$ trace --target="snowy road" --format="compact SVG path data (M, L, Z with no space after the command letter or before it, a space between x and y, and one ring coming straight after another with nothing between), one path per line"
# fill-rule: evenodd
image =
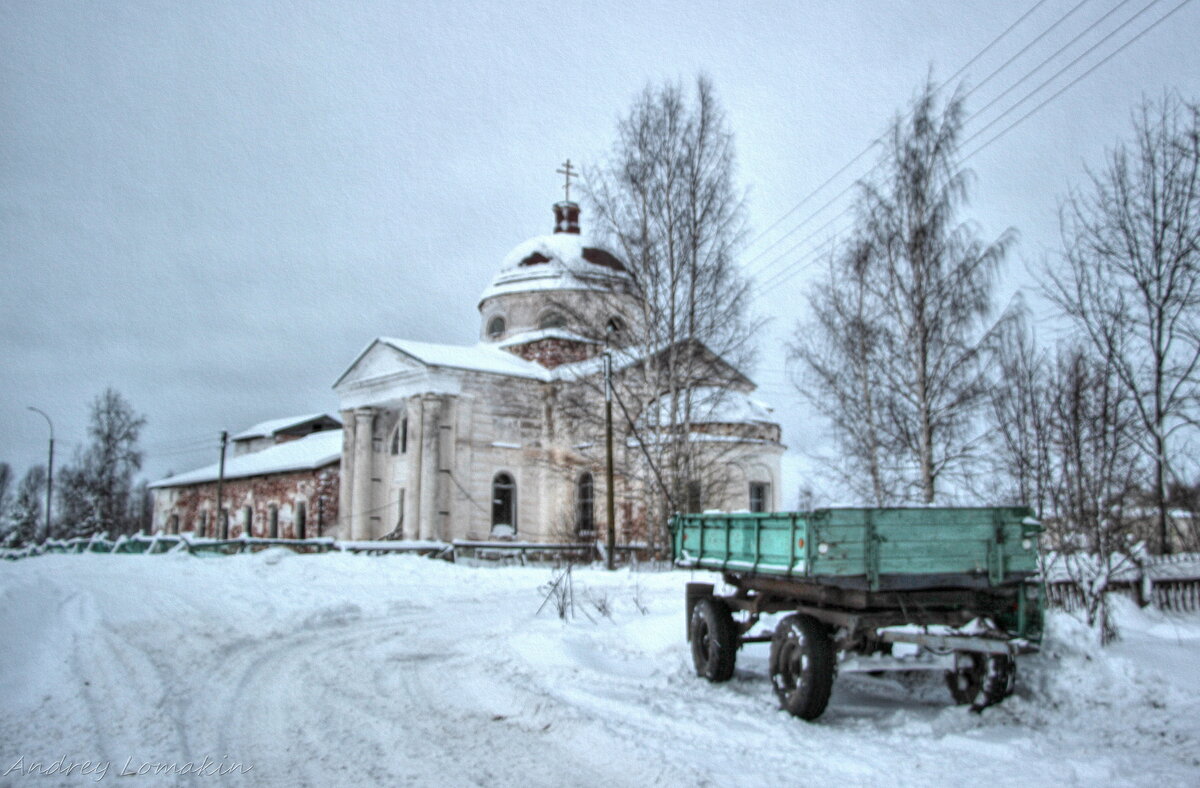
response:
M563 624L549 608L535 617L549 569L472 568L415 558L305 556L272 550L253 556L46 556L0 565L0 785L82 785L118 779L119 772L208 763L208 774L146 774L129 784L606 786L681 785L1200 785L1200 617L1174 618L1122 609L1126 641L1103 655L1090 654L1085 634L1062 616L1046 653L1023 662L1017 696L977 717L951 705L939 678L908 681L852 675L839 677L829 709L817 724L804 724L777 711L766 677L766 646L746 646L730 684L711 686L692 675L683 636L683 586L689 574L576 571L575 588L583 615ZM239 764L250 771L208 776Z

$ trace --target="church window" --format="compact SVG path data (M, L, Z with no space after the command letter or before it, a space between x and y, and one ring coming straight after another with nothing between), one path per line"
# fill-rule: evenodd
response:
M511 527L515 533L517 527L516 518L515 501L516 487L513 479L508 473L500 472L494 478L492 488L492 526L505 525Z
M518 266L528 266L542 264L550 262L550 258L538 252L534 252L522 259Z
M544 329L561 328L566 326L566 320L560 312L551 311L544 314L539 321L539 329Z
M487 334L489 338L498 339L504 333L506 326L505 319L501 316L495 316L489 320L487 327Z
M299 502L296 506L295 539L306 539L306 522L307 512L305 502Z
M584 472L578 478L576 490L576 531L581 536L590 535L595 531L594 512L594 483L592 473Z
M686 483L685 508L686 513L697 513L701 512L702 496L702 490L701 483L697 480L691 480Z
M400 454L405 453L407 449L407 432L408 420L406 415L397 427L392 436L390 447L390 454L394 456Z
M268 534L270 538L275 539L279 538L278 519L278 506L272 503L269 508L269 529Z
M749 511L759 513L766 512L769 507L768 493L769 489L768 484L760 482L751 482L749 486Z
M625 266L615 257L610 253L602 249L590 247L585 247L582 251L581 256L590 263L617 271L626 271Z

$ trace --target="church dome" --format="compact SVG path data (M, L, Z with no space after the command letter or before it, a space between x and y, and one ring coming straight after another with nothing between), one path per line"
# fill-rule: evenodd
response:
M553 234L537 236L518 245L506 255L498 272L480 298L481 303L499 295L558 290L593 291L597 290L627 292L633 288L634 279L622 261L613 253L580 233L578 223L579 207L575 203L562 202L555 204L556 228Z

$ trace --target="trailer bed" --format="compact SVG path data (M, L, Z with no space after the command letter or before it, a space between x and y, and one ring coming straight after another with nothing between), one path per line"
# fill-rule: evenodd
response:
M757 577L866 593L861 604L869 606L870 596L886 597L878 592L944 589L987 589L1020 584L1037 573L1037 535L1043 530L1027 507L998 507L912 508L877 509L859 508L826 508L807 512L747 513L713 513L675 516L671 525L675 560L678 566L734 573L747 579Z

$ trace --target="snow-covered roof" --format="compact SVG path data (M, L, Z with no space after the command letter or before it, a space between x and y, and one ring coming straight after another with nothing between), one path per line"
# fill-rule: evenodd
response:
M480 297L480 301L505 293L553 290L609 290L633 285L633 279L621 261L611 252L584 236L573 233L555 233L532 238L518 245L504 259L500 271Z
M504 348L513 347L547 339L556 339L591 344L601 344L599 340L591 339L563 328L548 328L517 333L496 344L497 347Z
M741 392L732 389L708 386L692 388L690 394L690 421L694 424L712 423L717 424L775 423L770 406ZM658 410L659 424L670 423L671 397L667 395L659 398L656 404ZM682 392L676 406L682 408L684 401Z
M535 362L524 359L504 349L498 343L479 343L467 346L420 342L390 337L379 337L367 346L334 383L336 389L377 343L388 346L427 366L463 370L531 379L545 382L581 380L603 372L604 359L601 355L549 369ZM618 372L652 357L664 349L656 346L640 345L612 349L613 371ZM711 353L702 343L694 342L702 352ZM376 370L375 375L387 375L389 370ZM742 376L736 369L729 367L735 375ZM749 380L743 378L746 384L753 385ZM538 332L531 332L524 337Z
M253 477L299 470L309 470L322 467L340 459L343 441L343 431L338 429L318 432L306 437L276 445L261 451L227 458L225 464L224 475L226 479ZM219 462L208 466L157 481L149 485L153 488L181 486L216 481L219 475Z
M534 362L518 357L494 344L480 344L465 346L419 342L388 337L380 337L378 341L388 345L429 366L436 366L543 380L549 380L549 370Z
M298 416L287 417L269 420L258 423L235 435L230 439L235 441L272 436L279 432L311 422L323 419L329 419L341 425L341 420L336 414L324 413L317 413Z

